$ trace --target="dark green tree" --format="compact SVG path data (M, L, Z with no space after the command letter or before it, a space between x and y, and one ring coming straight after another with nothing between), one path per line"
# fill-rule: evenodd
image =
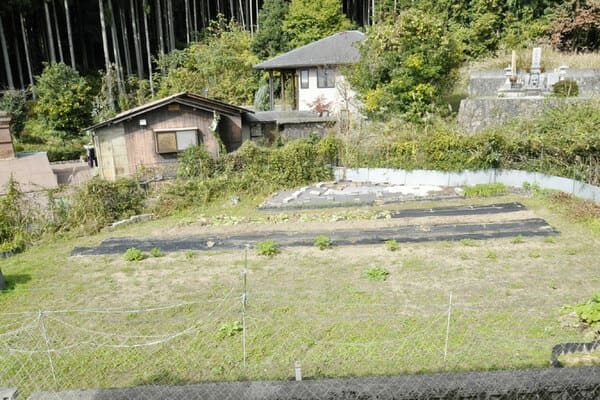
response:
M167 71L165 76L160 79L159 97L183 91L188 91L203 95L206 90L209 97L236 104L252 104L255 92L258 88L258 80L257 73L252 68L259 60L250 50L251 38L250 33L244 30L236 22L226 22L223 18L211 23L207 36L202 41L193 43L184 50L173 52L160 58L158 62L160 68Z
M287 14L283 23L283 31L290 39L290 45L292 48L301 46L333 34L337 32L350 29L352 26L350 20L343 14L340 0L292 0Z
M289 36L282 30L284 20L288 11L288 4L287 0L265 0L262 8L258 16L260 29L255 35L251 46L252 50L259 58L263 59L268 58L289 50Z
M456 42L448 30L444 21L439 17L417 9L411 9L397 18L389 18L373 26L367 33L367 39L360 45L361 61L350 69L349 81L358 91L364 103L366 111L372 115L392 113L399 113L409 120L419 120L429 112L433 111L437 99L452 83L451 75L460 62L460 56Z
M36 82L32 88L33 93L38 97L33 107L33 112L53 130L64 133L64 138L77 136L81 130L91 123L92 98L90 85L77 71L63 63L59 63L51 65L46 65L42 74L36 77Z

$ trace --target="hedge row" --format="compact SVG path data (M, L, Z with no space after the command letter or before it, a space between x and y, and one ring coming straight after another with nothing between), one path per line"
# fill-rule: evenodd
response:
M344 140L340 155L342 165L350 167L381 167L411 169L459 170L496 168L517 169L540 172L582 180L594 184L600 184L600 106L597 102L584 105L573 105L551 110L538 119L521 121L487 130L477 134L465 134L448 124L438 123L420 130L413 127L397 127L396 131L391 127L371 141Z

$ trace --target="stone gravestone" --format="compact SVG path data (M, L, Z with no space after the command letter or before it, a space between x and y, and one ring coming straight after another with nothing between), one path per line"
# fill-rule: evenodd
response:
M541 89L540 85L541 63L541 48L534 48L532 54L532 61L530 73L529 85L529 89L537 90Z

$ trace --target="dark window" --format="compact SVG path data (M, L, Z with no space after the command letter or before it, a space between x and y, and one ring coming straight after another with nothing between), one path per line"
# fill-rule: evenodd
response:
M318 88L335 88L335 70L328 68L317 69L317 84Z
M301 70L300 73L300 87L303 89L308 89L309 87L309 70Z

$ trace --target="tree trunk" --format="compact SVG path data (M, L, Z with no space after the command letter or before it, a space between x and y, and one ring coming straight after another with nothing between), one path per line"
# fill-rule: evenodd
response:
M17 35L17 31L15 23L14 18L11 18L11 22L12 34L14 38L14 49L16 57L18 77L19 77L19 83L18 88L22 89L24 90L26 85L23 74L23 68L20 49L19 40Z
M8 49L2 19L0 15L0 43L2 50L4 60L5 72L6 72L8 88L11 90L15 89L12 73L10 61L8 53Z
M244 13L244 9L243 5L242 0L239 0L239 13L242 26L245 31L246 27Z
M256 31L258 32L260 28L259 23L259 17L258 19L259 11L259 1L257 0L255 0L255 4L256 18Z
M200 12L200 22L202 27L206 26L205 21L206 18L204 6L203 8L202 3L201 1ZM198 32L199 32L198 28L197 31Z
M163 19L162 15L161 0L155 0L156 16L156 23L158 31L157 36L158 34L158 40L159 46L158 50L161 57L164 53L165 48L164 46L164 42L163 25L162 21Z
M197 11L197 4L196 0L193 0L192 4L193 10L193 32L198 32L198 28Z
M143 9L144 19L144 25L145 35L146 47L147 57L149 76L150 87L152 96L154 96L154 88L152 68L152 59L150 42L149 35L148 20L148 16L146 10L146 5L145 3Z
M108 45L108 40L107 36L105 19L104 14L104 7L103 0L98 0L99 6L102 38L104 58L105 62L106 74L107 98L110 107L112 111L115 111L115 105L112 88L111 64L110 59Z
M115 67L117 82L117 86L119 93L119 95L122 99L125 95L125 90L121 56L119 43L116 26L116 22L113 8L112 4L112 0L108 0L108 10L110 14L110 25L111 35L113 47L113 55L115 62Z
M49 9L48 4L48 0L44 0L44 6L46 23L48 39L48 46L51 64L56 63L56 55L54 45L54 39L51 26L51 22Z
M26 59L27 69L30 85L33 85L33 76L30 56L29 51L29 46L26 31L25 24L25 20L24 16L20 13L20 20L23 42Z
M190 42L190 15L189 0L185 0L184 2L185 12L185 16L186 22L185 20L186 34L186 43L189 44Z
M143 79L144 75L144 69L143 65L140 35L138 29L138 20L137 7L136 0L130 0L132 29L134 38L134 44L136 59L137 70L137 74L139 79Z
M57 43L59 51L60 61L64 63L64 56L62 46L62 42L60 32L57 15L56 8L54 1L52 0L52 9L54 21Z
M82 70L86 72L90 70L88 59L88 50L85 44L85 33L83 24L76 24L78 31L78 44L81 51L81 58L83 67ZM78 20L81 21L83 20L82 7L81 3L74 3L77 16Z
M69 9L68 0L64 0L64 4L66 20L68 39L71 64L71 65L73 69L76 69L76 63L75 58L74 49L70 19L70 14Z
M168 29L170 45L170 49L171 51L175 49L176 47L175 41L174 22L174 16L172 0L167 0L168 16Z
M249 22L251 35L253 36L254 32L254 26L252 0L246 0L250 2L246 4L250 5L249 6L248 8Z
M234 0L229 0L230 17L239 21L236 17L235 12Z
M128 76L132 75L132 65L130 51L130 47L129 36L126 23L125 12L121 4L119 4L120 29L121 29L123 37L124 56L125 60L127 77Z

